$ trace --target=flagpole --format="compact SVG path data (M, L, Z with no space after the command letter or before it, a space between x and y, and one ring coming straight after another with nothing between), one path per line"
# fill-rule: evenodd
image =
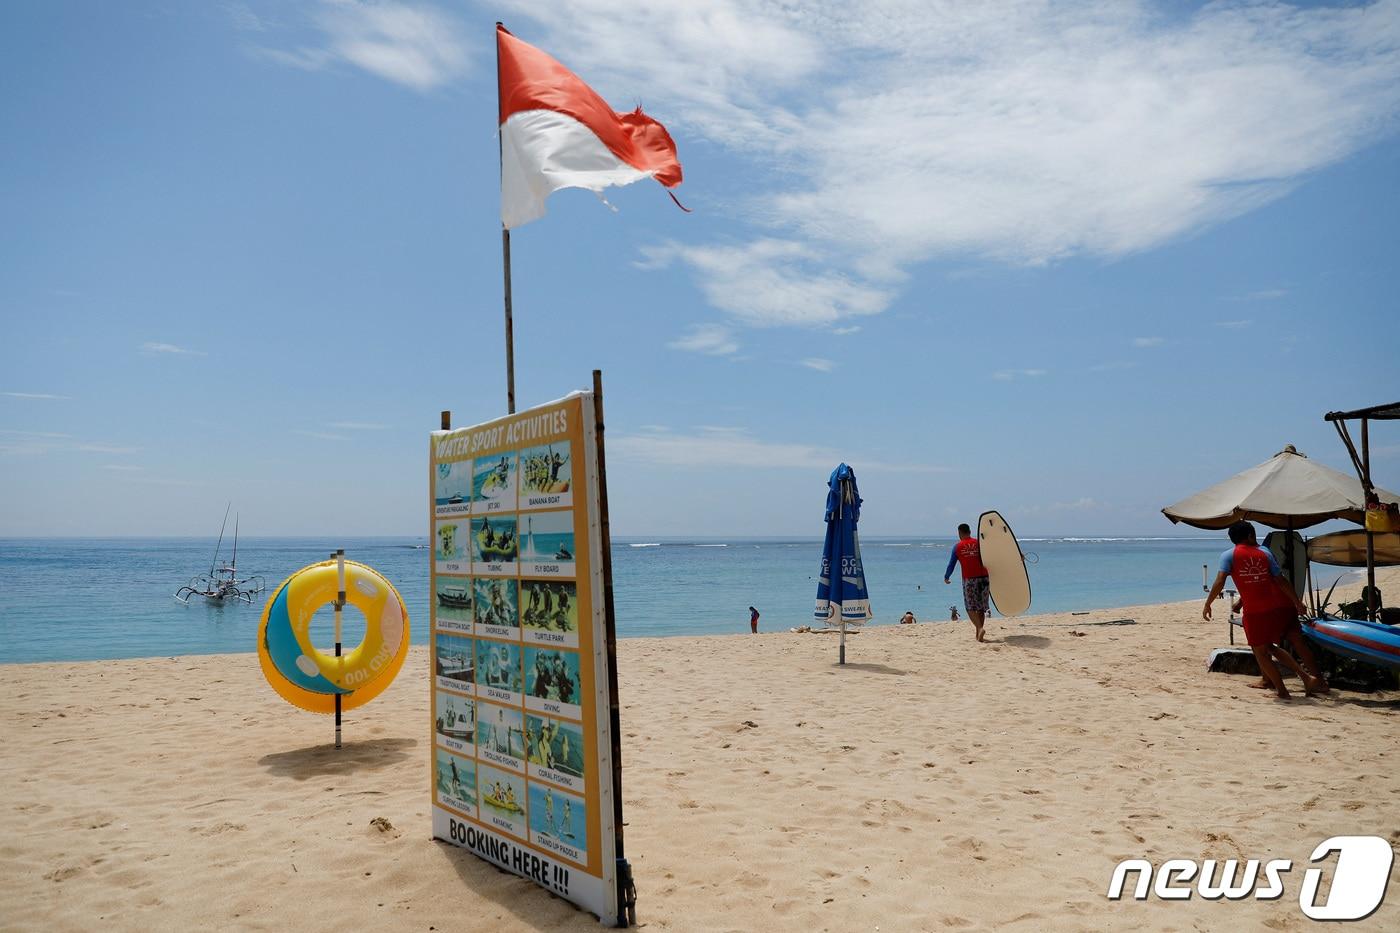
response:
M515 414L514 362L513 357L513 321L510 240L509 228L502 224L502 238L506 366L508 414ZM503 141L500 134L501 128L498 120L498 162L503 172ZM500 70L499 37L497 40L498 103L500 99ZM503 23L497 20L496 25L498 30L503 28Z
M512 291L511 270L510 241L509 229L503 226L502 231L504 286L505 349L506 355L507 396L508 414L515 414L515 401L513 343Z

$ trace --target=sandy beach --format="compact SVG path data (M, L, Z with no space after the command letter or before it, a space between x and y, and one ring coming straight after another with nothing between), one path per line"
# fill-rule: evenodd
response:
M850 639L847 668L837 668L835 638L785 632L699 638L627 639L620 644L627 852L637 876L640 925L655 930L1299 929L1310 925L1296 897L1312 847L1329 836L1360 833L1400 841L1400 694L1345 692L1283 703L1247 686L1249 678L1206 673L1206 655L1227 642L1225 621L1202 622L1194 602L992 622L989 645L974 644L967 623L876 628ZM6 666L0 709L6 732L0 853L0 927L19 930L170 929L592 930L594 917L429 836L429 658L418 646L393 688L346 719L346 748L331 749L331 720L286 706L264 683L253 654ZM1126 858L1292 858L1295 866L1280 900L1109 902L1105 892L1114 864ZM1400 872L1392 872L1386 904L1356 928L1395 929L1400 918ZM1380 576L1383 592L1400 592L1400 573Z

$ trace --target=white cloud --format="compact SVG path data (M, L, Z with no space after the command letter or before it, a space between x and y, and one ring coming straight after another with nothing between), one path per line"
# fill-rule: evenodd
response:
M389 426L384 424L363 422L347 421L333 422L330 427L342 430L361 431L367 430L369 431L386 430Z
M312 18L320 34L316 43L291 49L257 48L256 54L271 61L309 71L320 71L343 62L385 79L424 92L440 86L466 72L470 62L457 20L432 7L392 2L361 2L357 0L324 0Z
M173 344L160 342L145 342L140 348L144 353L153 354L188 355L203 356L208 355L203 352L181 347Z
M196 480L149 476L134 474L122 477L122 482L126 483L152 486L184 488L197 488L207 484L201 480Z
M712 324L692 325L688 334L666 344L668 348L713 355L732 355L741 348L730 329L722 325Z
M236 30L254 32L262 32L268 30L268 23L255 12L247 4L240 2L228 2L223 5L224 12Z
M1136 367L1137 363L1133 361L1119 360L1108 361L1090 366L1088 371L1096 372L1116 371L1130 369Z
M836 450L815 445L760 441L740 427L704 426L689 434L671 432L664 429L653 430L643 435L627 435L608 439L609 458L672 467L737 467L829 469L843 458ZM915 464L894 464L867 461L854 465L859 470L893 472L939 473L950 472L949 468Z
M662 267L678 260L694 272L710 303L744 323L756 326L790 325L821 326L850 317L874 314L884 310L892 296L888 291L858 282L846 275L831 271L818 252L797 242L764 238L742 245L689 246L676 243L642 248L650 267Z
M1010 381L1021 378L1036 378L1041 377L1047 374L1047 370L1036 368L1026 368L1024 369L1004 369L996 371L992 374L993 378L1002 381Z
M718 141L749 169L707 182L758 234L751 245L677 246L714 305L749 323L813 324L884 310L903 270L932 259L969 258L1035 265L1077 256L1115 257L1149 249L1231 219L1285 195L1308 176L1394 130L1400 109L1400 0L1316 7L1228 0L1188 9L1163 3L1088 4L879 2L744 0L655 0L644 5L587 0L543 7L526 0L506 2L540 27L520 32L576 69L611 100L628 104L646 94L648 109L672 127L684 160L690 140ZM754 248L764 242L801 242L808 253L799 273L791 256ZM819 286L781 301L780 288L806 283L817 269Z
M829 359L819 358L807 358L800 361L800 365L814 370L820 372L826 373L831 372L836 366L836 362Z
M293 430L292 433L298 435L319 440L340 441L348 440L349 438L343 435L333 433L307 430Z
M1075 500L1033 505L1023 505L1017 510L1017 514L1024 516L1061 514L1067 512L1077 512L1101 510L1107 508L1107 504L1098 501L1091 497L1084 496Z
M14 440L10 443L0 442L0 453L15 455L42 456L54 453L94 453L117 456L135 453L142 449L138 447L121 446L100 442L78 440L66 433L4 430L0 434Z
M1273 300L1281 299L1289 294L1289 290L1285 288L1276 288L1252 292L1236 297L1231 300L1240 301L1250 301Z
M1239 320L1222 321L1216 322L1216 326L1227 329L1238 330L1243 329L1249 326L1253 323L1251 319L1243 319Z
M68 400L69 396L45 393L39 393L7 391L0 394L8 397L31 400Z
M863 329L858 325L851 325L853 326L835 327L831 329L831 334L839 336L851 335L861 331Z
M71 449L76 451L90 453L99 453L111 455L119 455L135 453L141 451L139 447L120 446L103 443L84 442L72 445Z
M1135 337L1132 341L1132 346L1140 348L1147 348L1159 346L1165 343L1165 338L1158 336L1148 336L1144 337Z

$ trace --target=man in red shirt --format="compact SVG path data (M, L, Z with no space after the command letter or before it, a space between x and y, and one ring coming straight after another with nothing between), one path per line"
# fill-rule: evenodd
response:
M1218 573L1202 612L1203 619L1210 620L1212 603L1223 590L1227 577L1233 577L1243 609L1243 622L1246 638L1254 654L1264 678L1281 699L1290 697L1275 662L1275 658L1299 675L1308 693L1327 692L1328 686L1319 675L1316 661L1304 639L1298 617L1308 612L1291 585L1283 578L1277 563L1270 552L1259 547L1253 525L1246 521L1239 521L1230 526L1228 534L1233 546L1222 554ZM1284 648L1285 644L1291 646L1303 661L1302 668Z
M984 642L984 621L989 605L989 577L987 569L980 560L980 543L972 533L969 525L963 523L958 526L959 541L954 545L944 576L944 584L949 584L954 565L960 565L963 584L964 601L968 616L975 626L975 637L978 642Z

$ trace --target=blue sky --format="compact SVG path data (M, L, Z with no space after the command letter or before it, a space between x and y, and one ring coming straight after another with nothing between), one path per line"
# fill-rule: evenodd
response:
M1400 262L1400 5L995 4L702 2L244 3L13 2L0 7L0 260L0 535L213 534L229 499L250 534L426 534L426 438L444 407L461 426L505 413L493 21L565 61L621 111L640 103L672 131L685 168L684 215L650 182L608 192L614 212L584 191L553 195L547 217L513 232L517 397L523 408L587 386L592 368L604 370L614 533L629 535L819 534L827 473L844 458L860 475L865 534L939 534L996 507L1023 533L1173 533L1157 509L1292 445L1342 470L1347 457L1322 413L1400 399ZM1400 489L1400 427L1375 429L1377 480Z

